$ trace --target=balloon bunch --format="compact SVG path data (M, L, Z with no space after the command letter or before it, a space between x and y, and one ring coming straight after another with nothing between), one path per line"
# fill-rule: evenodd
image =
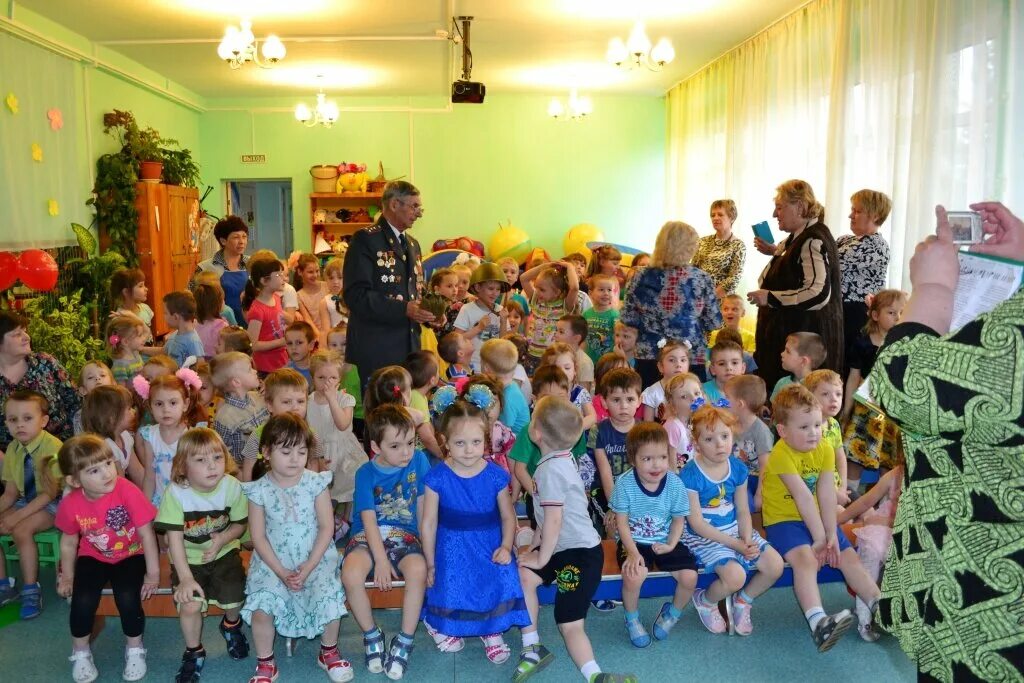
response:
M58 264L48 252L37 249L28 249L17 255L8 252L0 252L0 291L8 289L19 280L27 287L39 291L51 291L56 286L58 278Z

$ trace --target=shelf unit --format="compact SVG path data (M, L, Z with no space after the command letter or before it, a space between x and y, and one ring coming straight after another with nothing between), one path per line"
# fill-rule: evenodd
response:
M314 221L315 212L319 209L324 209L330 215L343 208L353 210L375 206L380 207L382 193L376 192L314 193L309 194L310 203L311 245L315 245L318 234L322 233L327 241L331 242L350 236L360 229L372 226L374 222L329 222L319 223Z

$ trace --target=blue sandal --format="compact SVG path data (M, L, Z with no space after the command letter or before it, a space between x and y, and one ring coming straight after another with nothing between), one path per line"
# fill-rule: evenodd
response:
M365 663L370 673L380 673L384 670L385 656L384 650L385 646L385 636L378 627L375 634L369 637L364 635L363 640L365 655Z
M385 667L385 672L388 678L392 680L398 680L402 678L408 667L409 657L414 648L413 642L404 640L401 636L396 635L391 642L389 651Z

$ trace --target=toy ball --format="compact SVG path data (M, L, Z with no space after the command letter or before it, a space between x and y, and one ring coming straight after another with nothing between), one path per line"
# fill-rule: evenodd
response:
M604 233L598 226L587 223L582 223L573 226L569 229L564 238L563 243L564 254L581 253L589 260L591 252L587 245L588 242L604 242Z
M17 269L18 260L16 256L8 252L0 252L0 291L5 290L13 286L17 279L18 275L18 267Z
M432 251L439 251L451 249L455 249L468 252L482 258L484 254L484 247L482 243L465 236L454 238L436 240L432 246Z
M56 286L58 275L58 267L56 262L50 254L42 250L32 249L21 252L18 261L18 277L26 287L39 291L50 291Z
M505 225L499 224L497 232L492 236L489 247L490 257L495 262L506 257L514 258L520 264L524 263L533 249L532 240L526 232L509 222Z

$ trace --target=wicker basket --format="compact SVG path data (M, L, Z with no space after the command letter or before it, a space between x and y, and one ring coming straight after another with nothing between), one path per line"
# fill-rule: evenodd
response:
M333 165L315 165L311 167L309 172L313 179L313 191L319 193L336 193L336 180L339 174L337 167Z

